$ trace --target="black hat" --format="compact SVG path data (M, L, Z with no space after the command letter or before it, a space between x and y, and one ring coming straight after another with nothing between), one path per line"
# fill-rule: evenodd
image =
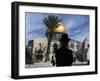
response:
M58 41L62 42L65 41L69 41L70 39L69 37L68 39L68 34L64 34L60 37L62 38Z

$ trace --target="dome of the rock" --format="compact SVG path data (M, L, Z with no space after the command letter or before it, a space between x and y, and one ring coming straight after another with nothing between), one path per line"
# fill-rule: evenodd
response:
M57 33L66 33L67 35L68 32L65 26L61 23L59 23L57 27L57 28L54 29L54 32ZM49 32L51 31L49 30L48 30Z

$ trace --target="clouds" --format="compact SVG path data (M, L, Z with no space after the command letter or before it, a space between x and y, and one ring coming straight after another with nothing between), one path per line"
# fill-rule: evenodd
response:
M85 40L83 39L89 36L89 16L87 15L79 15L65 14L54 14L56 15L61 19L65 26L68 31L69 37L76 40L81 42L81 41ZM26 23L26 28L25 26L26 30L25 34L26 36L26 43L30 40L31 40L37 37L45 37L46 28L44 24L43 25L43 21L44 17L46 17L51 14L47 13L35 13L27 12L25 13Z
M79 16L75 19L72 19L76 21L76 23L74 23L74 25L70 28L69 29L69 36L76 40L80 41L81 42L87 37L89 36L89 16Z
M89 16L87 15L76 15L68 14L66 15L60 15L62 19L62 23L63 22L65 26L68 30L69 37L78 41L82 42L85 38L89 36Z

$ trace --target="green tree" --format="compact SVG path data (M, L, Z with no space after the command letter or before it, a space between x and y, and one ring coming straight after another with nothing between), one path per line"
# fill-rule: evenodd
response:
M49 52L52 39L54 31L58 26L60 24L58 23L62 21L57 17L59 16L53 15L49 15L48 17L44 17L43 22L44 24L47 28L47 32L46 32L48 35L47 39L48 37L48 43L46 55L45 62L49 61Z

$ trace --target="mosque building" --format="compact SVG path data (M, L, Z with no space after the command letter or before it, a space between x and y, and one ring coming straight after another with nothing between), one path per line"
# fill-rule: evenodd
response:
M36 38L35 39L28 42L29 44L33 44L28 46L32 46L32 59L33 59L33 63L35 64L35 63L38 63L39 67L42 67L42 65L45 67L45 66L51 66L51 60L52 60L52 56L54 56L54 45L57 45L57 48L59 48L60 47L60 42L59 42L59 39L60 39L62 34L68 34L68 31L66 28L62 23L59 23L58 27L54 30L53 37L52 37L51 45L50 45L50 55L49 55L50 60L49 61L48 65L45 64L43 64L44 63L45 55L46 54L47 42L48 42L48 37L49 37L50 30L47 30L46 34L45 35L47 36L43 38L41 37L41 38ZM68 45L69 49L71 49L73 52L75 52L81 48L81 42L75 40L70 38L70 41L69 41L69 46ZM40 63L42 63L42 65ZM75 56L75 55L72 55ZM47 33L47 32L49 32ZM30 43L30 42L32 42ZM41 49L41 50L40 49ZM54 58L55 59L55 58ZM39 64L40 64L40 65Z

